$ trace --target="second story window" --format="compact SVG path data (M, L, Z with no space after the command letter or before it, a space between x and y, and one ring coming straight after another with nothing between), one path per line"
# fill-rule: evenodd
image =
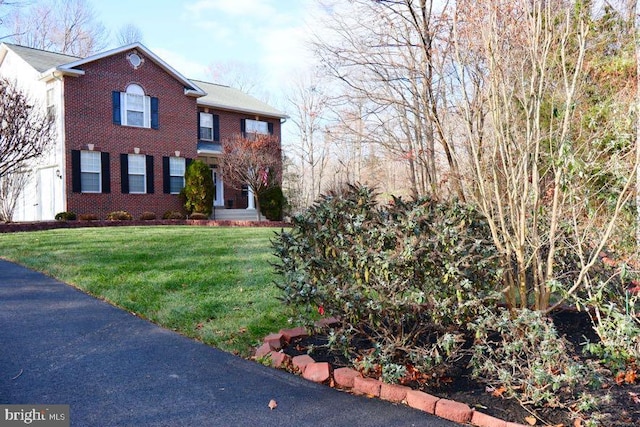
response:
M124 124L131 126L150 127L149 113L150 111L150 101L149 97L145 96L141 87L136 85L130 85L124 95Z
M48 88L46 93L47 111L47 116L52 120L55 116L55 108L54 93L54 89L52 88Z
M198 117L199 130L198 135L198 139L206 141L211 141L220 142L220 131L219 116L215 114L204 112L199 112Z
M246 119L245 122L245 133L250 134L260 134L265 135L269 134L268 123L263 121L254 120Z
M134 84L130 84L127 88L125 92L113 92L113 123L119 125L158 129L159 127L158 121L159 117L158 104L158 98L147 96L139 85Z
M213 115L209 113L205 113L201 112L199 115L200 123L200 127L199 136L201 140L213 140Z
M249 119L241 119L241 132L245 138L253 139L258 135L268 135L273 134L273 124L268 122L264 121Z

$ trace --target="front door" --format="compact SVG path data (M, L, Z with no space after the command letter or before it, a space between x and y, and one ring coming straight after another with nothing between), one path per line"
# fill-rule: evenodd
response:
M212 169L213 178L214 186L214 207L224 207L224 189L222 177L220 173L216 169Z

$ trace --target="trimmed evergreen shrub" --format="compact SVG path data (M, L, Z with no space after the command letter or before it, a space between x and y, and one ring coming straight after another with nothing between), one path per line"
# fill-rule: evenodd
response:
M55 220L60 221L69 221L76 220L77 218L76 214L74 212L70 212L62 211L64 212L60 212L55 215Z
M260 195L260 199L259 201L261 213L268 219L274 221L281 221L283 217L283 211L287 204L286 199L280 186L276 186L266 190Z
M133 218L131 214L126 211L113 211L115 212L111 212L106 216L106 220L112 221L119 220L123 221L126 220L132 220Z
M187 213L200 212L208 216L211 215L214 196L214 186L212 174L210 168L203 161L197 160L191 163L187 169L185 175L185 185L184 189L185 207Z

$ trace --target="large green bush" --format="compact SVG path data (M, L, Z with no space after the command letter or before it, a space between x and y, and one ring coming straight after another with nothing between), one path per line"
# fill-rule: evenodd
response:
M386 206L378 206L376 193L364 186L350 186L340 194L332 193L324 196L307 211L293 218L293 229L279 233L274 242L274 250L280 261L276 269L283 276L279 286L283 292L283 301L297 308L302 318L311 319L317 311L340 318L341 325L332 332L331 343L342 348L345 354L362 362L363 358L350 346L357 339L369 341L376 350L366 354L370 364L391 368L409 363L421 372L430 373L446 368L448 362L459 356L465 326L485 304L493 304L501 297L496 291L500 273L487 225L480 214L470 207L455 201L443 202L427 198L409 202L396 199Z
M203 213L208 216L211 215L214 196L214 185L211 170L204 162L197 160L191 163L187 169L185 175L185 186L183 191L185 202L185 208L188 214L195 212Z
M281 187L277 186L274 186L261 193L259 197L259 201L261 212L267 219L274 221L280 221L283 217L283 211L287 203Z

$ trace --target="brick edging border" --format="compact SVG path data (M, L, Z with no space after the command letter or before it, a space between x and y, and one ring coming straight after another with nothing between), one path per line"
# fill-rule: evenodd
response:
M147 226L170 225L202 226L209 227L278 227L287 228L292 227L290 223L278 221L258 221L236 220L127 220L123 221L119 220L110 221L104 220L88 221L76 220L74 221L44 221L5 223L0 223L0 234L4 233L47 230L65 228L109 227L126 226Z
M529 427L523 424L505 421L476 410L466 404L435 396L406 386L394 384L387 384L375 379L363 377L361 373L351 368L342 368L334 369L329 362L317 362L308 354L291 357L282 351L283 347L290 343L292 339L310 336L304 326L288 329L283 329L276 333L270 334L264 338L262 344L256 349L253 360L264 359L270 360L271 367L288 370L299 374L304 378L310 381L349 391L357 395L364 395L402 404L457 423L468 424L478 427ZM321 320L321 326L331 324L332 318Z

